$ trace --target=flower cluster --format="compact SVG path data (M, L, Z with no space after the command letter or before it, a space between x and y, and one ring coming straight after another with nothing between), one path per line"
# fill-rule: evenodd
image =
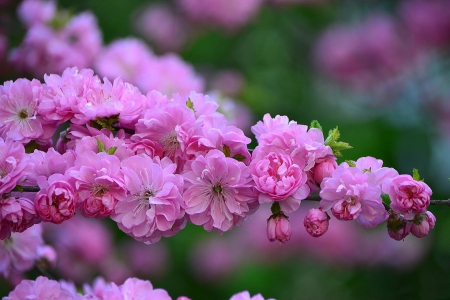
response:
M60 282L40 276L35 280L24 280L11 292L3 300L40 299L51 299L66 300L75 299L79 300L86 299L104 300L111 299L123 300L128 299L148 299L169 300L173 299L169 295L165 289L154 289L150 281L133 278L127 279L122 285L118 285L112 282L107 282L102 278L97 278L94 282L92 286L87 284L83 285L83 294L79 293L76 288L71 282L61 281ZM248 291L243 291L232 296L229 300L264 300L260 293L251 297ZM187 296L180 296L176 300L190 300Z
M95 16L89 12L83 12L72 16L68 11L58 10L54 1L26 0L21 3L18 12L20 19L28 29L27 33L22 43L19 47L15 49L11 55L10 60L15 67L23 72L34 74L36 76L41 76L47 72L54 73L60 73L68 66L77 66L81 68L85 68L90 66L93 60L100 50L102 45L102 37Z

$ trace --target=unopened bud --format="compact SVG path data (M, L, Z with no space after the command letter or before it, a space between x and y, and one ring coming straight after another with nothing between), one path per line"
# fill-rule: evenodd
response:
M402 240L410 233L411 227L411 223L406 221L401 215L393 213L394 214L390 214L389 218L387 220L387 227L389 236L394 239L398 241Z
M421 238L427 236L430 230L433 229L436 221L435 217L431 212L427 211L426 213L416 216L413 221L411 227L411 233L415 236L419 238Z
M279 212L281 213L274 214L268 219L267 224L267 235L268 239L272 242L276 240L280 241L280 242L284 243L290 239L292 232L290 223L287 216L283 212Z
M304 225L306 230L310 235L314 237L318 237L324 234L328 229L329 224L329 220L330 218L326 212L324 212L320 209L313 208L308 211L308 212L304 219Z

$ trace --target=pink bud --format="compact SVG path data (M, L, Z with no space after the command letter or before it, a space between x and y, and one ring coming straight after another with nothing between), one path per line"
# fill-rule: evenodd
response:
M326 159L316 165L314 171L314 181L319 185L320 185L323 179L327 177L332 177L332 174L337 167L338 166L335 160L331 159Z
M415 218L412 223L411 229L411 233L415 236L419 238L421 238L428 235L429 231L434 228L434 227L436 220L435 216L430 212L428 210L427 212Z
M398 241L402 240L410 233L411 229L411 223L406 221L401 215L397 214L391 214L387 220L387 223L388 233L390 237Z
M274 214L268 219L267 226L267 236L270 242L277 240L283 243L290 240L291 234L292 234L291 227L290 223L287 216L280 212L281 213Z
M38 247L37 251L38 257L38 264L45 269L49 269L55 267L57 259L57 254L55 250L52 246L47 245L43 245Z
M328 230L329 220L330 219L327 213L322 211L321 209L311 208L307 214L304 219L304 224L305 228L310 235L314 237L318 237L322 235Z

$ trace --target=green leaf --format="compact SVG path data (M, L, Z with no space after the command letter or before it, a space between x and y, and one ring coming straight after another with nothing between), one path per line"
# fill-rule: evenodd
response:
M20 185L16 185L14 189L13 190L17 191L22 193L23 191L23 187Z
M362 173L371 173L371 167L368 169L363 169Z
M194 114L196 111L194 107L194 104L189 97L188 100L186 102L186 106L192 110L193 110Z
M417 169L413 168L413 179L417 181L423 181L420 177L419 173Z
M328 137L325 141L325 145L329 146L332 150L334 155L337 156L342 156L342 153L339 151L350 149L352 148L348 143L339 141L337 140L340 138L340 134L337 126L335 129L329 131Z
M322 131L323 131L322 127L317 120L313 120L311 123L310 128L317 128L321 130Z
M106 152L105 145L97 138L95 138L97 142L98 148L98 152Z
M96 119L95 121L91 120L90 122L90 126L100 130L104 128L110 130L110 131L114 131L114 127L113 126L118 123L120 114L116 114L105 118L96 117Z
M349 160L345 160L346 163L351 167L356 167L356 165L355 161Z
M232 157L233 158L241 162L245 160L243 159L247 158L243 155L241 154L237 154Z
M225 155L225 157L229 157L231 156L231 152L230 148L226 145L223 145L223 149L222 151Z
M388 206L390 205L391 201L390 196L387 194L383 194L385 193L381 194L382 202Z
M113 155L117 149L117 147L112 147L108 149L107 152L109 155Z

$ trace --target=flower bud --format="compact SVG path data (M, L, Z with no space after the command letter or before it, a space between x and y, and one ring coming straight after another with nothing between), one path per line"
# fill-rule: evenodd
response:
M411 229L411 223L406 221L401 215L397 214L391 214L387 220L387 223L388 233L390 237L398 241L402 240L410 233Z
M304 225L306 230L310 235L314 237L318 237L322 235L328 230L329 220L330 218L326 212L323 212L321 209L311 208L307 214L304 219Z
M435 223L436 219L435 217L431 212L427 211L426 213L416 216L413 221L411 227L411 233L415 236L419 238L421 238L428 235L429 231L434 228Z
M50 269L54 267L55 267L57 259L57 254L54 248L48 245L42 245L37 248L38 262L37 262L40 267L46 270Z
M281 213L274 214L268 219L267 224L267 235L268 239L272 242L276 240L280 241L280 242L284 243L290 239L292 232L290 223L287 216L283 212L279 212Z
M333 172L337 167L338 166L335 160L331 159L326 159L316 165L314 169L314 181L318 184L316 185L320 185L324 178L328 177L332 177Z

